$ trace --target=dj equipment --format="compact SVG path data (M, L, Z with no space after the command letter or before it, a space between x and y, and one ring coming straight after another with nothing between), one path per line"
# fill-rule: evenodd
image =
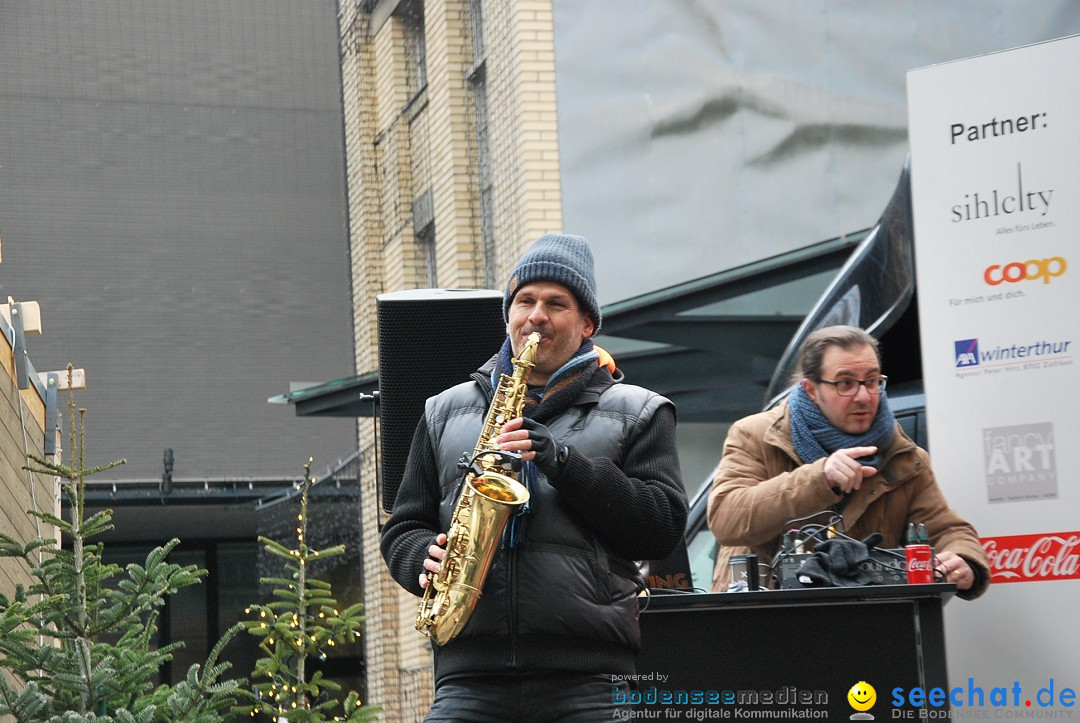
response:
M871 549L870 559L859 566L871 579L871 584L882 585L907 584L905 549ZM808 587L798 579L798 571L803 562L812 557L814 553L799 553L783 552L779 556L774 568L774 575L779 581L780 589L795 589Z

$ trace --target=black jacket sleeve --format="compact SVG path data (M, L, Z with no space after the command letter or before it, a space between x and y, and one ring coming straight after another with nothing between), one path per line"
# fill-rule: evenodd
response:
M661 559L670 554L683 539L688 507L686 494L683 486L675 441L675 414L670 404L663 404L654 415L648 425L629 447L621 466L607 458L590 458L569 446L569 456L560 474L548 480L615 553L632 560Z
M439 520L440 492L436 462L424 421L422 418L414 434L402 480L391 515L382 530L380 549L391 575L402 587L418 596L424 595L419 583L419 575L424 572L423 563L428 556L428 548L442 530L438 530Z

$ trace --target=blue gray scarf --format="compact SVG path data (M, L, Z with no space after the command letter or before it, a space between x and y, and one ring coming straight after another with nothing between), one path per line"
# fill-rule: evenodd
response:
M599 355L594 347L592 339L586 339L571 359L552 375L543 389L530 390L525 400L523 415L542 423L554 417L568 407L590 381L593 375L599 368L598 363ZM527 515L531 512L530 503L526 502L510 520L503 538L503 547L516 548L524 538ZM513 374L513 351L509 337L504 342L491 375L492 389L496 388L502 374ZM538 472L535 464L530 461L522 464L520 481L532 492L538 480Z
M881 392L877 413L869 429L861 435L849 434L838 429L830 422L799 384L787 400L791 421L792 441L796 452L802 462L807 464L828 456L837 450L863 446L877 446L876 455L859 459L864 465L878 467L894 439L896 423L885 393Z
M530 390L525 400L523 415L542 423L562 412L578 395L591 379L593 374L598 368L599 353L595 349L592 339L586 339L572 357L551 376L545 387ZM501 375L512 375L514 368L512 363L513 353L509 337L504 342L491 375L492 389L497 388Z

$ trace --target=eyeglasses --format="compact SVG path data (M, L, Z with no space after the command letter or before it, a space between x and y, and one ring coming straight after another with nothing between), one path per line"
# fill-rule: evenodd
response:
M870 395L879 395L886 387L887 377L882 375L864 380L847 379L837 380L819 380L819 383L829 384L835 387L836 391L839 396L848 397L857 396L860 386L864 386Z

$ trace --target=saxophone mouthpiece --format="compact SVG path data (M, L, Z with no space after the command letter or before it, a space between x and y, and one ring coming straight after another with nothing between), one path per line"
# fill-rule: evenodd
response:
M521 352L520 359L515 360L515 364L519 364L527 368L531 368L535 363L535 359L538 347L541 341L541 336L539 332L532 332L528 338L525 347Z

